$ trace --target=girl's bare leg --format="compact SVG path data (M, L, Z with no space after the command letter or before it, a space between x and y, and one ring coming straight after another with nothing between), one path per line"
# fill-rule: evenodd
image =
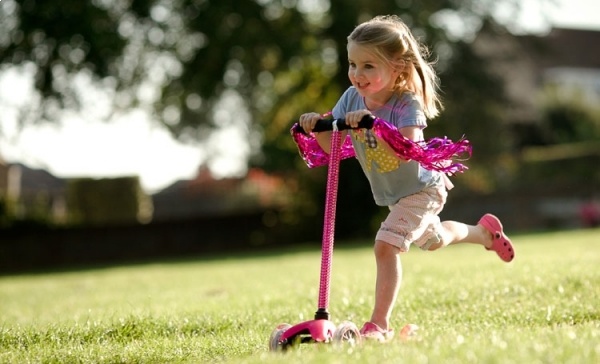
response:
M384 330L389 330L389 323L394 304L398 294L402 279L402 269L400 257L400 250L392 245L379 240L376 240L374 249L376 259L377 271L375 301L374 309L370 321L376 324ZM431 246L429 250L435 250L448 245L462 243L471 243L481 245L487 248L492 246L492 234L481 225L468 225L460 222L452 221L442 221L441 241Z
M389 329L389 322L394 304L400 288L402 277L402 268L399 253L400 255L400 249L382 241L377 240L374 248L376 260L377 270L375 301L375 305L370 321L376 324L380 327L385 330Z
M460 222L452 221L443 221L442 224L443 229L441 232L441 242L432 245L429 250L435 250L448 245L462 243L471 243L481 245L487 248L492 247L492 236L490 232L485 229L482 225L468 225Z

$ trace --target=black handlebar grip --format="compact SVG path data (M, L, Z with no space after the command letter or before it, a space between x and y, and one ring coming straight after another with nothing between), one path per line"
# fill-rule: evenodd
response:
M333 123L336 122L338 130L344 130L351 129L351 127L345 123L345 118L340 118L338 119L319 119L316 124L312 131L314 132L331 131L333 130ZM356 129L371 129L373 126L375 120L374 116L369 114L364 116L360 121ZM297 123L294 128L295 132L300 132L306 134L303 128Z

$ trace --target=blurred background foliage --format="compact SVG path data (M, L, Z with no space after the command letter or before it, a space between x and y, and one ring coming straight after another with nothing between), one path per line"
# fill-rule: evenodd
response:
M491 21L491 12L497 5L518 9L520 2L513 0L416 1L412 0L380 1L306 0L58 0L52 2L37 0L3 0L0 9L0 70L15 67L34 75L37 94L19 114L21 127L40 122L59 122L62 110L80 108L88 99L81 84L100 90L111 99L106 115L137 106L151 113L155 122L163 125L182 141L204 141L216 129L231 125L246 128L252 152L249 164L283 175L297 182L290 185L296 202L280 218L292 226L321 217L326 170L310 170L303 164L289 135L289 128L302 112L327 112L349 84L346 73L346 37L358 23L379 14L399 14L420 40L432 49L441 81L445 110L439 118L431 121L426 135L445 135L455 140L465 134L474 146L474 156L468 163L470 171L455 178L458 194L489 194L518 187L519 183L534 183L541 178L552 178L561 166L551 167L530 149L525 159L522 152L525 147L568 143L597 142L600 134L598 116L583 105L553 102L550 89L542 120L533 132L524 136L507 127L506 110L510 108L502 79L489 70L487 60L473 50L470 41L478 29ZM360 222L376 213L368 185L356 162L345 162L342 169L342 180L339 203L341 218L356 229L369 231L372 227ZM458 37L439 19L449 13L462 20L462 37ZM573 171L566 178L598 178L598 172L566 162ZM223 111L223 100L232 95L242 102ZM506 29L496 24L492 29L503 33Z
M122 177L118 178L102 179L82 178L69 180L67 187L66 201L68 214L68 219L72 225L88 226L119 225L138 223L146 223L150 221L152 216L152 205L150 199L143 191L137 177Z

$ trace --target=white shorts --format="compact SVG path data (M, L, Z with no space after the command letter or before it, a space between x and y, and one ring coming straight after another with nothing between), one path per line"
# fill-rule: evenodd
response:
M429 250L430 246L441 241L441 223L438 215L442 210L446 201L447 193L445 186L442 184L435 184L435 185L427 187L419 192L400 199L395 205L389 206L390 212L377 233L376 239L387 243L397 247L403 252L407 252L413 243L424 250Z

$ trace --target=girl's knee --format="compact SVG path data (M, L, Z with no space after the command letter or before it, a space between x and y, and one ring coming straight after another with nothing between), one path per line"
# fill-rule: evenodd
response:
M376 257L386 257L395 256L399 254L401 250L397 247L385 242L380 240L376 240L374 247L374 252Z

